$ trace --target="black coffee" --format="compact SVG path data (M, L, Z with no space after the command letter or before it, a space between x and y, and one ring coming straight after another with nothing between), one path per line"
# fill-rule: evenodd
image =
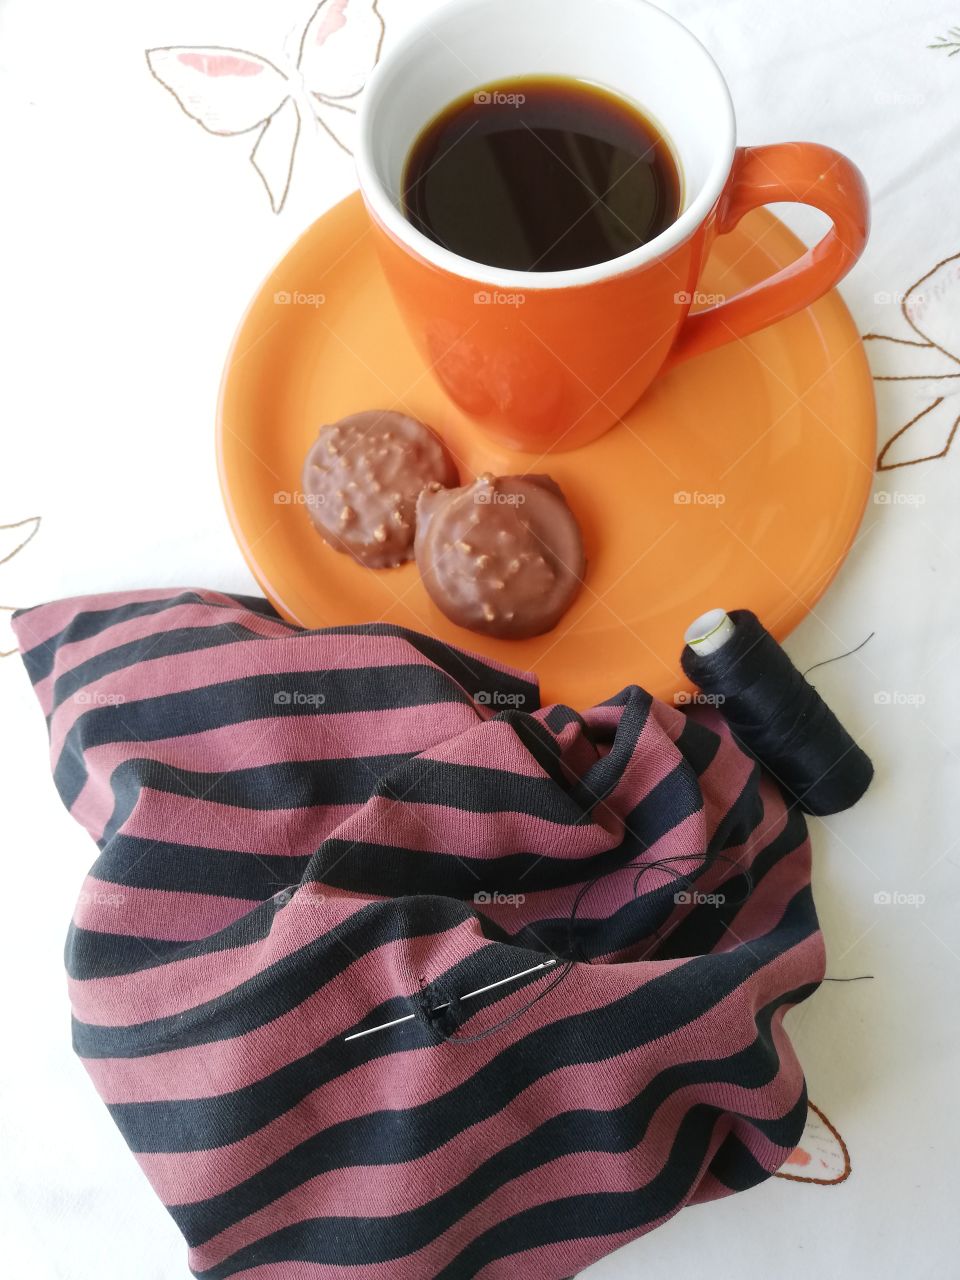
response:
M403 178L403 205L406 218L429 238L457 254L480 263L526 271L553 271L580 267L615 258L648 242L677 220L682 182L668 144L654 125L629 104L595 85L558 77L529 77L495 83L453 102L425 128L410 151Z

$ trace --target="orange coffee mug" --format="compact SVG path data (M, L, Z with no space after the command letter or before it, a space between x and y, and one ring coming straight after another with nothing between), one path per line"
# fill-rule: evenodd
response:
M808 142L737 148L733 108L726 83L710 55L683 25L643 0L452 0L420 21L387 52L366 85L359 115L358 177L385 274L414 341L451 398L493 437L512 448L540 452L574 449L595 439L621 418L664 367L755 332L811 304L843 277L864 250L870 210L864 180L853 162L828 147ZM637 106L659 126L673 148L683 182L683 207L674 223L645 245L612 260L564 271L528 272L491 267L452 253L417 230L404 216L400 192L405 161L423 128L452 101L493 82L533 75L553 75L597 83ZM696 314L688 315L710 244L756 206L781 201L808 203L827 213L834 225L814 248L769 278Z

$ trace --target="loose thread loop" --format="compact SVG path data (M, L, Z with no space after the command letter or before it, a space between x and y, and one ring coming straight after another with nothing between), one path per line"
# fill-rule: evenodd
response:
M598 883L624 870L635 869L632 897L634 902L639 901L639 886L643 876L652 870L664 870L673 876L673 884L682 883L691 888L697 883L694 875L676 870L671 864L680 861L701 860L700 872L720 861L735 869L738 865L737 860L719 852L702 854L674 854L648 862L632 861L604 872L582 885L575 897L568 921L567 956L551 953L561 967L547 986L521 1007L482 1031L468 1036L458 1035L455 1031L463 1005L459 998L444 991L438 980L424 986L416 999L419 1019L441 1042L464 1044L475 1043L497 1033L523 1016L564 982L577 963L593 963L591 957L575 953L583 951L574 935L577 913L587 895ZM739 908L749 899L755 885L750 869L744 868L740 871L748 885L742 898L705 905ZM426 993L432 990L441 996L441 1004L430 1008L425 1007ZM654 925L655 946L664 940L658 927ZM651 946L640 959L644 959L653 951Z

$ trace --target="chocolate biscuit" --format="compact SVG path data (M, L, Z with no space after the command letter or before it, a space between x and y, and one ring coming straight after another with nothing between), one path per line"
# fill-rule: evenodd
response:
M395 411L374 410L356 413L322 427L304 462L303 485L308 512L317 530L330 545L372 568L397 566L413 556L417 496L427 484L456 485L458 477L452 460L439 438L421 422Z
M559 487L550 477L539 475L495 477L487 473L465 488L443 489L435 485L426 487L418 500L415 554L425 587L437 607L456 624L493 637L520 639L540 634L555 626L580 589L586 567L580 528Z

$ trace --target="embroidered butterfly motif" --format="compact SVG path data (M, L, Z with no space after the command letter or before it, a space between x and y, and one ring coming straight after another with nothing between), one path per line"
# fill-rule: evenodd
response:
M379 59L385 28L376 0L320 0L301 34L295 53L280 65L247 50L216 46L181 46L154 48L145 52L150 73L174 96L183 112L209 132L221 136L256 134L249 158L266 188L274 213L281 212L287 197L300 133L306 122L314 122L340 147L349 153L359 94L367 75Z
M960 422L960 254L944 259L911 286L900 302L901 312L914 337L909 338L867 333L863 341L872 343L870 350L881 358L875 364L885 364L884 356L892 356L891 368L906 367L911 372L874 374L877 382L909 383L920 398L922 406L887 439L878 456L877 469L885 471L947 456Z
M835 1185L846 1180L852 1170L848 1150L840 1134L819 1108L808 1100L808 1114L801 1141L775 1176L790 1180L821 1185Z
M0 525L0 565L7 563L20 553L38 532L42 517L34 516L12 523ZM0 649L0 658L6 658L17 652L17 646L6 648L6 633L3 640L4 648ZM20 606L0 605L0 613L10 615Z

